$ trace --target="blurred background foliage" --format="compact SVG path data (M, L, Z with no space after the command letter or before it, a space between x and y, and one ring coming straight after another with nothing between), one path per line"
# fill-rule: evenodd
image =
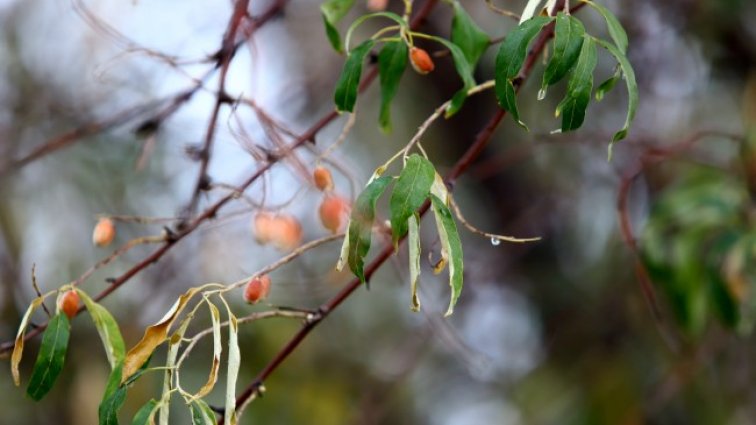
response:
M320 326L266 384L267 392L247 409L242 423L328 424L752 424L756 415L754 320L756 313L756 48L756 3L745 0L604 1L620 18L630 37L629 55L638 76L642 102L628 140L616 145L612 162L606 162L606 143L625 115L625 94L619 89L589 108L585 126L575 133L554 135L553 111L564 87L557 85L545 101L536 101L539 77L527 82L519 100L522 115L532 130L528 134L507 119L480 160L455 186L455 196L467 219L483 229L504 234L543 237L539 243L498 246L464 231L466 285L454 317L441 319L448 294L446 284L423 265L423 313L410 313L405 249L374 276L370 291L360 290ZM51 290L76 278L108 252L90 247L91 230L98 213L174 217L188 201L198 168L185 151L201 142L213 100L212 93L200 92L149 138L135 135L140 120L86 139L0 178L0 337L10 340L33 293L30 270L34 263L42 290ZM184 88L209 65L191 64L179 68L130 49L85 18L75 1L2 0L0 10L0 162L19 157L61 133ZM343 60L327 46L316 0L291 0L284 13L264 27L234 61L229 78L229 92L252 97L274 117L299 132L332 108L331 93ZM146 325L157 320L184 289L207 282L232 282L281 257L279 251L255 244L248 225L253 212L237 204L104 301L119 322L128 346L135 344ZM379 163L403 146L426 116L459 88L449 57L438 57L436 71L424 77L407 72L394 105L394 131L389 137L377 131L378 91L374 86L359 100L356 127L334 158L347 172L337 176L337 190L349 197L351 180L361 186ZM0 381L0 424L93 424L109 368L94 328L84 315L75 319L65 371L50 395L37 405L12 385L9 372ZM86 2L90 11L138 44L183 58L203 58L215 51L231 11L231 3L183 2ZM313 308L334 294L350 277L333 271L339 244L327 244L274 273L270 305ZM250 146L269 145L253 113L223 111L211 172L214 180L234 184L256 167ZM457 116L433 126L424 144L441 173L456 160L497 107L492 93L472 97ZM286 161L247 194L275 206L294 198L284 209L302 220L306 240L325 235L314 213L320 195L303 181L301 167ZM243 364L239 384L246 385L298 328L296 320L273 318L243 326L240 335ZM141 246L94 274L82 287L93 294L151 251ZM625 214L657 300L658 316L644 299L633 251L623 240L618 219ZM483 0L461 3L493 38L505 35L515 22L490 12ZM132 389L123 412L124 421L160 390L162 374L149 374ZM181 382L196 389L205 381L212 346L207 340L197 348ZM451 8L439 3L423 31L448 36ZM118 244L141 235L160 233L161 225L119 224ZM479 81L492 77L494 49L488 50L475 74ZM318 135L319 150L333 142L345 118ZM605 31L600 18L585 10L579 14L593 34ZM21 373L27 380L39 339L30 341ZM597 82L613 73L611 59L600 57ZM619 188L629 181L626 210L617 211ZM518 12L526 2L501 0L495 4ZM233 130L237 117L250 136L242 139ZM316 154L302 151L300 162L311 168ZM268 308L234 303L237 313ZM187 422L178 399L173 421ZM438 250L430 231L422 246ZM253 14L265 9L267 1L253 1ZM223 393L216 389L209 401L221 405ZM204 203L224 194L211 190ZM361 3L347 21L366 10Z

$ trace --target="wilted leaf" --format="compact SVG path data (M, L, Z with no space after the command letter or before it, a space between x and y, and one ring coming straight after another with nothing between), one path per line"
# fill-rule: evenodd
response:
M26 330L29 321L35 309L39 307L45 299L43 297L39 297L32 300L23 317L18 329L17 335L15 340L14 347L11 357L11 370L14 383L16 386L20 386L20 378L19 365L22 358Z
M525 124L520 120L515 95L513 81L518 75L527 55L527 49L532 41L553 18L538 16L524 22L508 34L505 40L501 45L497 55L495 69L495 92L500 106L509 112L518 124L526 128Z
M454 307L461 293L463 282L463 255L461 242L454 219L446 203L434 195L431 195L432 205L440 240L442 245L442 249L447 253L449 261L449 281L451 290L450 303L445 316L449 316L453 313Z
M381 88L381 101L379 121L379 125L384 132L389 132L391 129L391 103L398 90L400 80L406 68L408 61L408 46L402 41L393 41L385 43L378 56L380 82Z
M236 410L236 384L241 361L240 356L240 351L238 341L238 327L237 318L228 310L229 320L229 336L228 345L229 351L227 373L227 382L225 399L224 425L234 425L237 423Z
M101 305L97 303L83 291L77 288L76 290L88 310L102 341L107 357L112 369L117 364L123 360L125 355L125 345L117 323L110 313Z
M168 331L175 320L184 308L186 304L196 293L198 289L192 288L182 295L177 300L168 312L155 324L150 326L146 329L143 337L126 355L124 360L123 371L121 382L126 381L152 354L156 347L163 343L166 340Z
M348 231L345 237L349 239L348 244L348 253L347 258L349 266L353 273L364 283L365 279L363 267L364 267L364 258L368 254L371 243L372 235L372 228L375 215L375 207L377 200L392 180L391 176L377 178L367 185L361 194L357 197L351 214Z
M409 265L410 273L411 295L411 307L413 311L420 311L420 302L417 293L417 288L420 272L420 263L421 245L419 233L419 220L416 214L414 214L408 218L409 230Z
M43 335L40 350L36 360L27 390L27 394L34 400L39 401L49 392L63 368L70 334L70 323L67 316L63 313L59 313L51 318Z
M333 48L340 53L343 52L343 47L339 33L336 25L349 11L354 4L354 0L326 0L321 6L321 11L323 18L327 36Z
M407 220L420 208L427 198L435 176L435 170L432 163L425 158L417 154L413 154L408 157L406 164L395 185L390 199L391 223L394 247L398 250L398 241L407 231Z
M572 73L568 85L566 97L560 103L557 108L557 116L562 114L562 121L561 130L564 132L577 129L581 126L584 121L586 109L590 100L593 84L593 73L597 63L597 55L595 43L591 37L585 37L578 60Z
M213 337L213 356L211 368L207 382L203 386L197 393L192 396L192 400L200 399L209 393L214 387L217 381L218 373L220 365L220 361L222 350L220 319L220 313L217 307L208 300L208 304L211 314Z
M451 41L461 49L472 69L474 69L479 59L488 47L490 40L488 36L472 19L459 2L454 2L454 16L452 22L451 37Z
M194 309L182 319L182 320L176 331L170 336L166 358L159 414L159 425L169 425L170 405L170 399L173 388L173 377L176 372L176 364L178 352L189 324L193 321Z
M574 65L577 60L580 53L585 32L583 24L578 20L559 11L556 18L554 47L550 60L544 72L542 87L542 92L539 96L545 95L545 91L549 85L553 85L564 77Z
M347 58L335 89L334 100L339 111L345 111L352 112L356 103L360 80L365 57L370 51L375 43L373 39L368 39L350 52Z
M535 14L537 10L539 5L541 4L543 0L529 0L525 7L521 15L520 24L532 18Z

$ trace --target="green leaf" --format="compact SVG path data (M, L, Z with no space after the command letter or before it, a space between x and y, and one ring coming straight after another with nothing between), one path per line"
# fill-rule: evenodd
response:
M557 108L557 116L562 115L562 121L561 130L564 132L577 129L581 126L584 121L586 109L590 100L593 84L593 73L597 63L597 53L595 44L593 40L590 36L586 36L581 49L577 64L575 66L568 84L567 93L565 97Z
M409 228L409 263L410 275L411 297L411 309L414 311L420 311L420 302L417 293L417 286L421 269L420 265L421 245L419 233L419 219L417 214L413 214L408 220Z
M451 102L445 113L446 118L450 117L460 110L467 96L467 91L476 85L472 72L473 68L467 60L463 51L455 44L445 39L438 37L430 36L430 38L444 45L450 52L457 72L463 81L463 88L458 91L453 97Z
M107 357L112 369L117 364L123 360L125 356L125 345L117 323L111 314L101 305L97 303L83 291L77 288L76 290L88 310L102 341Z
M99 425L118 425L118 413L125 400L128 389L136 380L138 380L147 369L150 359L148 358L135 373L128 378L123 384L120 384L122 376L123 366L122 362L118 363L112 370L107 382L103 397L98 409Z
M206 402L200 399L191 402L192 425L216 425L216 419L215 415Z
M358 46L349 53L340 77L337 83L334 98L338 110L352 112L355 105L361 76L364 58L370 51L375 44L375 40L369 39Z
M63 368L70 334L70 323L67 316L63 313L58 313L48 322L48 326L43 335L40 351L36 360L27 390L27 394L34 400L39 401L49 392Z
M392 181L391 177L386 176L377 178L370 183L357 198L353 207L350 219L348 233L346 237L348 240L348 255L347 259L350 269L364 284L365 280L364 271L364 258L368 254L371 243L372 233L372 227L375 216L375 207L377 200L385 190L388 184Z
M508 34L505 40L501 45L497 55L495 69L495 92L500 106L509 112L518 124L527 129L524 123L520 120L516 102L515 91L513 81L518 75L526 57L528 47L533 40L540 32L553 18L538 16L524 22Z
M612 90L615 86L617 82L621 79L622 75L621 67L617 66L613 75L599 85L596 91L595 96L596 101L600 101L604 99L605 94Z
M390 201L392 235L394 247L398 250L398 240L405 235L408 229L407 220L420 208L427 198L434 180L435 172L433 165L425 158L417 154L412 154L407 160L406 164L399 177L394 188Z
M628 37L622 25L613 13L604 6L589 0L582 0L588 4L601 14L606 21L609 33L619 51L624 55L627 51L628 45Z
M156 408L158 404L157 400L151 399L139 409L132 419L132 425L146 425L150 424L155 413L157 409Z
M408 46L402 41L394 41L385 43L378 56L380 82L381 88L381 101L379 123L381 130L387 133L391 131L391 103L398 90L400 80L406 68L408 61Z
M335 25L349 12L354 3L354 0L326 0L321 6L321 11L323 18L327 36L334 49L338 52L343 52L343 47L339 33Z
M555 32L555 38L552 56L544 72L541 92L538 97L543 97L548 86L552 85L561 80L575 64L580 53L583 42L585 31L583 24L578 20L571 16L566 15L562 12L558 12L556 19Z
M628 108L625 122L622 129L615 133L609 148L609 155L611 159L611 150L613 143L626 138L630 126L635 116L639 100L639 95L638 88L634 71L630 63L625 54L613 45L603 40L596 39L597 43L609 51L617 60L622 72L627 87L628 95Z
M474 69L479 59L488 47L490 42L490 38L474 21L461 5L459 2L454 2L454 16L452 20L451 41L461 49L472 69Z
M453 313L454 307L461 293L463 285L463 255L461 242L453 216L446 203L434 195L431 195L432 206L442 247L449 259L449 281L451 289L450 303L445 316L449 316Z

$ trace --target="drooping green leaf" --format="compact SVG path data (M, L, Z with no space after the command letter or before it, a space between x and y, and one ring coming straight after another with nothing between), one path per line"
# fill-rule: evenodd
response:
M343 52L343 47L339 33L336 25L349 11L354 4L354 0L326 0L321 6L321 13L323 17L325 27L327 36L333 48L339 53Z
M196 399L191 403L192 425L216 425L216 419L215 415L206 402L200 399Z
M88 310L102 341L107 357L112 369L117 364L123 360L125 356L125 345L117 323L111 314L101 305L97 303L83 291L77 288L76 290Z
M385 132L390 132L391 128L391 103L398 90L400 80L406 68L408 61L408 46L402 41L394 41L385 43L378 56L381 91L381 101L379 121L380 128Z
M617 48L623 55L626 54L628 46L628 37L622 25L613 13L603 5L587 0L582 0L588 4L601 14L606 21L609 33Z
M420 272L420 265L421 245L419 233L419 219L417 214L413 214L408 220L409 228L409 250L409 263L410 275L411 297L411 309L414 311L419 311L421 306L417 292L417 288Z
M345 63L335 89L334 100L339 111L345 111L352 112L355 105L365 56L370 52L375 43L373 39L368 39L350 52Z
M463 255L461 242L454 219L451 212L446 203L434 195L431 195L432 205L441 244L443 249L448 257L449 273L449 281L451 290L450 303L445 316L449 316L453 313L454 307L461 293L463 285Z
M567 94L557 108L557 116L562 115L562 121L561 130L564 132L577 129L582 125L585 117L585 112L591 97L593 82L593 73L597 63L597 53L595 43L591 37L586 36L581 49L577 64L572 72L568 85Z
M583 24L578 20L571 16L566 15L562 12L559 12L556 17L554 46L553 53L547 66L544 72L541 92L538 96L543 97L548 86L552 85L561 80L569 71L573 67L579 56L581 49L585 32Z
M155 413L157 410L156 408L158 404L157 400L151 399L140 408L134 416L132 420L132 425L147 425L151 423Z
M628 94L628 109L625 122L622 129L615 133L609 148L609 155L611 159L611 150L613 143L626 138L631 124L635 116L639 100L638 88L634 71L627 57L615 46L603 40L597 39L596 42L610 52L617 60L626 83Z
M139 379L146 370L149 364L150 358L148 358L135 373L130 376L122 385L121 382L123 366L122 362L117 364L110 373L102 399L98 409L99 425L118 425L118 413L124 403L128 389L135 381Z
M452 22L451 37L451 41L461 49L472 69L474 69L479 59L489 45L490 41L489 35L479 27L461 5L459 2L454 2L454 16Z
M500 106L509 112L518 124L526 128L525 124L520 120L516 102L515 91L513 81L518 75L526 57L528 47L533 40L540 32L553 18L549 17L538 16L524 22L508 34L497 53L495 71L495 92Z
M447 119L460 110L467 96L467 91L476 85L473 75L473 68L467 60L463 51L455 44L445 39L439 37L431 36L430 38L444 45L450 52L457 72L463 81L463 87L453 96L452 101L445 111L445 116Z
M435 170L432 163L416 153L408 157L406 164L397 181L390 199L391 223L394 247L398 250L398 241L407 232L408 226L407 220L420 208L427 198L434 180Z
M378 199L392 180L391 177L386 176L377 178L370 183L357 198L353 207L350 219L348 231L346 236L349 240L347 261L352 272L364 283L365 281L364 270L364 258L368 254L371 243L372 235L372 227L375 216L375 206Z
M48 322L48 326L43 335L40 350L36 360L27 390L27 394L36 401L40 400L49 392L59 375L63 367L70 334L70 323L65 313L58 313Z
M605 94L612 90L615 86L617 82L621 79L622 75L621 67L617 66L613 75L599 85L595 93L595 97L596 101L600 101L604 99Z

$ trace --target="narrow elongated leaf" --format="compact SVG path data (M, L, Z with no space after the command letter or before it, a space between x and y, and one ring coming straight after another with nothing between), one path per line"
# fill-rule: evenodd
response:
M613 13L603 5L593 2L594 1L582 0L588 4L601 14L606 21L609 33L617 48L623 55L626 54L628 46L628 37L622 25Z
M112 369L117 364L123 360L125 356L125 345L117 323L111 314L101 305L97 303L83 291L77 288L76 290L88 310L102 341L107 357Z
M216 425L216 419L215 415L207 403L200 399L194 400L191 404L192 421L192 425Z
M140 408L134 416L132 420L132 425L147 425L152 423L154 415L157 410L156 408L158 404L157 400L151 399Z
M354 4L354 0L326 0L321 6L321 11L323 18L327 36L333 48L338 52L343 52L343 47L339 33L336 25L349 11Z
M524 123L520 120L517 106L513 81L518 75L526 57L528 47L533 40L540 32L553 18L538 16L524 22L508 34L497 54L495 70L495 92L500 106L509 112L518 124L527 129Z
M454 307L461 293L463 285L463 255L461 242L453 216L446 203L434 195L431 195L432 205L442 248L448 254L449 274L449 281L451 290L450 303L445 316L449 316L453 313Z
M444 45L450 52L457 72L462 79L463 83L463 88L458 91L453 97L451 102L445 113L446 118L450 117L460 110L467 96L467 91L476 85L473 75L473 68L467 60L463 51L455 44L445 39L438 37L430 37L434 40Z
M406 164L397 181L390 199L391 223L394 247L398 250L398 241L407 231L408 225L407 220L420 208L427 198L434 180L435 170L432 163L425 158L417 154L412 154L407 160Z
M539 5L541 4L543 0L529 0L525 7L521 15L520 24L532 18L535 14Z
M451 41L461 49L472 69L474 69L479 59L489 45L490 39L488 35L476 24L472 18L461 5L459 2L454 2L454 16L452 22L451 37Z
M391 103L398 90L400 80L406 68L408 61L408 46L402 41L395 41L385 43L378 56L381 91L381 101L379 121L380 128L385 132L390 132L391 128Z
M48 326L43 335L40 351L36 360L27 390L27 394L34 400L39 401L49 392L60 373L63 367L69 339L70 331L70 323L65 313L58 313L48 322Z
M229 333L228 346L229 350L227 374L227 382L225 400L224 425L234 425L237 423L236 408L236 384L241 361L238 340L238 327L237 318L228 310L229 320Z
M615 46L602 40L595 41L610 52L618 62L622 72L627 87L628 95L628 109L625 122L623 128L615 133L609 148L609 156L611 159L611 150L613 143L626 138L631 123L635 116L639 100L638 88L634 71L627 57Z
M22 358L26 329L32 314L33 314L34 310L40 306L45 299L42 297L38 297L31 302L24 315L18 329L17 335L15 340L14 347L11 357L11 370L14 383L18 387L20 384L20 378L19 365Z
M192 400L203 398L206 395L213 389L217 381L221 355L222 351L220 317L220 313L217 307L208 300L208 305L211 314L213 337L213 356L210 373L207 382L200 389L197 393L192 396Z
M542 92L538 95L543 97L548 86L554 84L562 79L574 65L577 60L580 53L585 32L583 24L578 20L559 11L556 18L554 47L552 56L544 72L542 84Z
M578 61L572 73L568 85L567 94L557 108L557 115L562 115L562 123L561 130L564 132L576 129L580 127L584 121L586 109L590 100L593 84L593 73L597 63L597 53L595 44L592 37L587 36L583 43Z
M600 101L604 99L605 94L612 90L615 86L617 82L621 79L622 75L622 71L620 66L618 65L615 70L614 74L609 78L600 84L596 90L595 97L596 101Z
M335 104L338 110L352 112L356 103L357 95L365 57L370 51L375 44L374 40L369 39L364 42L351 51L348 56L336 86L334 97Z
M420 265L421 245L419 233L419 220L417 215L413 214L408 220L409 228L409 250L409 263L410 275L411 297L411 309L414 311L419 311L421 306L417 292L417 288L420 272Z
M168 312L156 323L150 326L146 329L143 337L126 355L124 361L122 378L121 382L125 382L151 356L156 347L163 343L166 340L168 332L171 326L188 302L196 293L197 289L192 288L180 296Z
M159 425L169 425L170 405L172 390L174 387L173 378L176 373L176 364L178 352L189 324L193 319L194 309L182 319L182 320L176 331L170 336L166 358L162 390L160 403L159 416Z
M357 197L351 214L347 237L349 239L348 252L348 264L353 273L364 283L365 282L364 269L364 258L368 254L371 243L372 235L372 227L375 216L375 206L378 199L385 190L388 184L392 181L391 177L386 176L377 178L367 185L361 194Z
M118 425L118 413L124 403L128 389L146 371L149 364L149 357L135 373L130 376L125 382L121 384L123 363L118 363L112 370L107 382L104 394L98 410L99 425Z

